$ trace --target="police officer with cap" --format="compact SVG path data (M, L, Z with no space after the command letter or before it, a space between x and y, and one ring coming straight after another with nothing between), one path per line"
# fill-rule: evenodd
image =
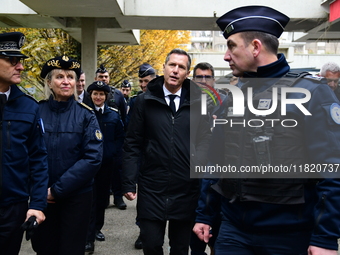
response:
M103 158L101 166L96 175L94 181L94 196L91 214L91 218L87 234L87 242L85 247L85 251L90 252L94 252L94 242L96 238L101 237L100 241L104 241L105 237L101 230L104 224L105 215L105 211L109 197L110 187L110 181L114 171L113 167L117 166L116 161L119 161L120 152L122 148L124 137L124 128L117 109L108 106L106 102L107 97L110 92L110 87L102 81L95 81L86 89L90 95L95 113L104 138L103 147ZM121 178L119 174L117 178Z
M134 105L138 95L142 93L147 91L147 86L150 81L157 77L155 69L149 64L147 63L143 63L139 68L138 72L139 82L139 83L141 90L137 92L137 95L132 96L128 105L127 114L127 126L133 113ZM142 242L139 235L137 239L136 240L134 245L136 249L142 249ZM136 223L138 226L138 219L136 219Z
M126 104L129 105L130 100L130 96L132 88L130 82L127 80L123 80L123 82L121 84L121 92L123 93Z
M119 113L125 129L126 128L126 124L127 106L125 102L124 97L121 91L110 85L111 90L107 97L106 102L108 106L118 109ZM120 172L121 166L119 165L121 161L121 154L117 159L116 164L114 168L112 180L112 185L111 189L114 197L114 204L120 209L124 211L127 207L123 199L123 194L122 196L121 189ZM102 81L109 85L110 78L108 70L107 70L102 63L96 72L96 76L95 81ZM100 233L95 236L98 241L104 241L106 237Z
M147 63L145 63L141 65L138 72L139 82L139 83L141 90L137 92L137 95L132 96L129 103L127 113L127 124L128 124L132 114L136 98L138 95L144 92L146 92L148 83L152 80L157 77L155 69L149 64Z
M215 254L308 254L337 254L339 233L340 213L340 181L334 169L340 162L340 105L333 92L322 78L315 78L307 74L295 74L289 72L290 68L283 54L277 54L279 44L278 39L289 21L288 17L277 10L264 6L245 6L229 11L218 19L217 23L227 41L227 49L224 59L228 62L234 75L242 78L243 85L241 89L245 99L243 116L234 114L233 101L240 102L240 98L232 94L228 98L223 118L230 124L223 125L225 142L220 164L235 166L235 174L231 173L223 174L216 185L201 191L194 232L203 240L207 242L211 236L209 231L215 214L222 212L222 222L215 246ZM240 170L254 167L259 170L263 166L303 167L303 169L312 169L313 165L325 166L323 172L318 174L308 171L301 174L292 172L273 172L269 175L254 173L245 173ZM287 104L285 115L281 108L280 96L275 100L274 96L277 89L279 95L284 91L293 91L286 95L291 104ZM273 124L265 123L265 118L279 120ZM286 119L293 121L294 125L281 125ZM252 102L248 102L248 92L251 96ZM229 123L245 123L236 126ZM214 204L207 201L221 201ZM272 107L276 100L277 108ZM268 109L273 109L269 116Z
M140 66L138 74L140 87L143 92L145 92L147 88L147 84L153 79L156 78L156 73L154 69L150 64L146 63L145 63Z
M16 85L21 82L20 74L24 69L22 61L28 57L20 52L25 40L25 36L19 32L12 32L0 34L0 99L0 133L1 137L0 142L0 234L0 253L10 255L19 254L24 230L20 228L21 224L26 231L26 240L30 239L35 228L45 220L45 216L43 212L47 204L46 196L48 184L47 155L46 147L43 138L44 131L41 118L40 117L38 104L34 99L24 94Z
M44 87L46 99L39 102L39 108L44 124L46 134L44 138L48 153L48 165L49 183L48 188L43 192L48 202L47 208L45 209L46 221L37 229L32 238L32 247L37 254L84 254L86 238L92 204L93 190L93 180L102 162L103 152L103 137L95 115L92 109L83 103L76 102L76 82L81 73L81 64L76 60L64 55L52 58L45 62L40 75L44 80Z

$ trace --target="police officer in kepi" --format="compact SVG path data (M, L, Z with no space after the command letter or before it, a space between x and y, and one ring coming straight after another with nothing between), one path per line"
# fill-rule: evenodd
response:
M215 255L234 254L242 255L259 254L308 254L337 254L339 233L340 213L340 180L334 169L340 165L340 110L339 101L323 79L304 74L289 73L290 68L283 54L277 54L279 44L278 39L289 21L288 17L277 10L264 6L245 6L231 10L218 19L217 23L227 40L227 50L224 58L229 64L233 74L242 78L242 90L245 101L243 116L234 114L233 101L242 102L242 96L231 94L228 98L223 118L229 122L223 126L224 144L223 155L218 163L235 167L236 174L223 173L216 185L201 192L194 231L201 240L208 241L211 236L209 232L214 216L222 211L222 222L215 246ZM240 171L246 167L277 166L300 167L302 174L283 172L275 172L267 177L258 173L244 174ZM283 114L280 98L283 94L291 101L286 106L286 115ZM315 174L310 169L324 165L323 173ZM275 123L266 123L265 119L276 119ZM247 101L248 92L252 94L252 102ZM267 111L266 114L253 114L257 111ZM293 124L287 124L286 119L290 120ZM284 91L294 91L285 95ZM275 90L279 96L275 99ZM278 106L273 109L276 100Z
M147 91L147 86L150 81L157 77L155 69L149 64L147 63L143 63L140 67L138 71L139 83L141 90L137 92L137 94L131 97L130 101L128 105L127 118L127 126L131 117L134 107L135 102L138 95L142 93Z
M121 91L124 96L124 100L125 100L127 106L129 105L131 98L130 96L132 88L130 82L127 80L123 80L123 82L121 84ZM128 110L127 111L128 113Z
M20 73L24 70L23 61L27 56L20 52L25 40L25 36L21 32L1 33L0 36L0 137L0 254L12 255L19 254L24 230L20 227L22 224L26 232L26 239L28 240L34 232L34 229L45 220L45 215L43 211L47 205L46 192L48 185L48 173L47 152L43 137L44 131L42 121L40 117L38 103L31 97L24 94L17 86L21 81L21 77Z
M110 90L109 86L99 80L91 84L87 89L88 92L92 101L92 106L95 111L96 117L97 119L104 138L103 147L103 158L102 163L94 179L93 196L93 202L90 222L87 235L87 242L85 248L86 252L94 253L94 244L95 238L102 237L101 241L105 240L105 237L101 230L104 224L105 218L105 210L107 206L107 201L109 198L110 184L111 177L114 171L113 167L116 164L115 159L122 149L124 137L124 128L117 109L108 106L105 102Z
M93 191L93 180L102 163L103 153L103 136L92 108L83 103L76 102L76 82L81 73L81 67L78 61L67 56L57 56L46 61L42 68L40 75L44 80L44 90L46 99L39 102L39 108L41 116L44 121L45 133L44 139L46 144L48 155L48 175L49 179L48 188L44 192L48 204L44 212L47 220L37 229L32 238L32 248L36 253L41 255L46 254L51 255L62 254L83 255L85 251L86 236L91 214Z
M141 65L138 72L139 82L141 90L144 92L147 90L147 86L150 81L157 77L156 72L153 67L149 64L147 63L145 63Z

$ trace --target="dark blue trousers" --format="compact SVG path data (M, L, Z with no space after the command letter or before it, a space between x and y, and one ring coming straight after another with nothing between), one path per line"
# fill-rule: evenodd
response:
M26 215L28 208L28 202L20 202L22 203L17 203L4 207L0 208L0 255L15 255L19 254L19 251L21 246L23 235L23 230L21 230L21 225L25 222Z
M57 201L48 205L45 211L46 219L37 229L32 238L32 246L37 255L85 255L85 248L87 232L90 216L92 201L92 191L80 194L77 194Z
M226 219L223 219L221 225L218 237L215 243L215 255L275 255L307 255L307 251L311 235L311 231L302 231L298 229L290 232L277 229L274 231L253 232L243 229L239 229Z

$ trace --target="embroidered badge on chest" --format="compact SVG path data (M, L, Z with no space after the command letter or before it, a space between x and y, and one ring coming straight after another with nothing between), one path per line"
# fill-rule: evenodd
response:
M258 105L257 109L269 109L271 104L271 99L260 99Z
M330 114L332 118L335 123L340 124L340 105L337 103L333 103L330 108Z
M98 141L102 141L103 137L103 136L100 130L95 130L95 136Z

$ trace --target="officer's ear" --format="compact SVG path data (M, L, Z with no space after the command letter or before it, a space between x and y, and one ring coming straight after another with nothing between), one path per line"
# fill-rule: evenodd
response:
M188 78L188 76L189 76L191 71L189 69L187 72L186 78Z
M253 47L253 57L255 58L259 55L261 51L263 46L261 41L258 39L254 39L251 43L251 44Z

